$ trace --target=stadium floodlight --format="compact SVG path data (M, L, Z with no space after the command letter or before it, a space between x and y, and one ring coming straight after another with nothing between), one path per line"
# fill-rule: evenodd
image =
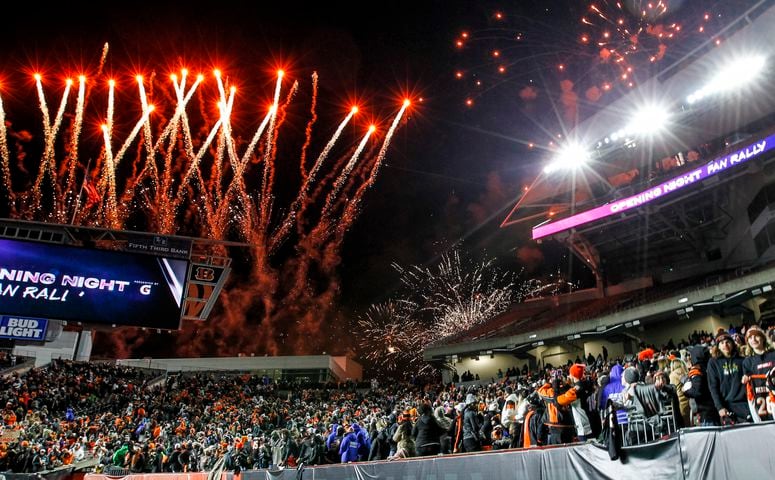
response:
M583 165L589 161L590 155L588 151L579 144L574 142L569 142L560 149L552 162L544 168L544 172L549 174L559 170L573 170Z
M703 99L708 96L719 93L736 90L753 81L762 73L766 64L766 57L763 55L746 55L738 58L731 62L720 70L707 84L687 97L687 103L692 104Z
M657 133L665 128L668 124L670 115L667 109L658 105L648 105L637 111L630 122L625 129L625 135L651 135Z

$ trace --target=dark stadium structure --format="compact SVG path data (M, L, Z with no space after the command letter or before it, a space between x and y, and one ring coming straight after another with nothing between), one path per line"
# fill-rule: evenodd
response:
M770 2L759 2L726 27L723 43L711 40L587 120L568 135L587 151L569 160L570 168L550 166L534 181L501 224L503 229L518 224L531 225L535 242L559 242L568 248L594 277L595 287L514 305L500 316L425 349L424 360L460 370L477 368L485 379L497 367L523 362L533 365L550 361L562 363L579 355L599 353L604 345L625 354L634 352L638 342L660 343L698 329L710 331L733 324L756 321L767 324L775 314L775 149L775 60L770 47L775 41L775 10ZM636 112L656 103L669 114L664 130L641 134L633 126ZM651 116L640 127L657 127L658 118ZM470 362L487 357L497 360L489 366Z

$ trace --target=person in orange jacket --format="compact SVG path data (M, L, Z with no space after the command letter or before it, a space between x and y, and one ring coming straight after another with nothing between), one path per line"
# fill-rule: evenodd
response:
M564 379L562 370L556 370L552 375L552 380L544 383L537 391L546 406L544 417L544 422L548 429L547 445L556 445L572 442L575 436L575 426L570 405L577 399L578 386L570 386Z

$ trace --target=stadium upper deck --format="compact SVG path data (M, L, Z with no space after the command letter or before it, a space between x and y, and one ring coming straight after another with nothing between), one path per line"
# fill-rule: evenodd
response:
M766 141L775 126L775 77L771 74L775 61L768 46L775 42L775 7L760 6L732 22L727 31L737 31L718 46L711 40L707 47L668 68L580 125L569 136L573 141L549 163L504 221L502 226L531 221L534 239L564 240L597 273L600 281L610 284L638 276L662 276L661 268L673 269L671 279L754 262L762 255L752 247L755 235L741 235L742 231L755 225L756 216L742 223L758 192L772 180L768 167L775 141Z
M530 222L533 240L562 242L592 271L596 279L596 288L542 301L545 307L517 305L504 315L425 350L426 360L438 360L480 352L529 350L536 354L536 348L545 344L574 341L584 343L585 335L614 341L628 338L649 339L647 324L703 316L709 329L730 318L761 321L768 313L775 269L770 269L775 253L775 129L775 58L769 46L775 43L775 9L771 2L759 2L745 14L731 21L720 44L712 40L578 126L568 137L573 140L551 160L502 223L502 227ZM680 321L669 325L679 328Z

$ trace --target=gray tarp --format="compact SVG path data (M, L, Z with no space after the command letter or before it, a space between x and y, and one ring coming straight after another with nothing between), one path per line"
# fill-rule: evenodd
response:
M641 446L625 448L622 461L611 461L606 450L591 444L561 447L497 451L488 453L409 459L390 462L365 462L353 464L309 467L300 472L295 469L276 471L243 471L240 480L463 480L567 478L582 479L671 479L693 479L772 478L775 471L775 422L761 424L721 428L717 427L686 429L667 440Z

